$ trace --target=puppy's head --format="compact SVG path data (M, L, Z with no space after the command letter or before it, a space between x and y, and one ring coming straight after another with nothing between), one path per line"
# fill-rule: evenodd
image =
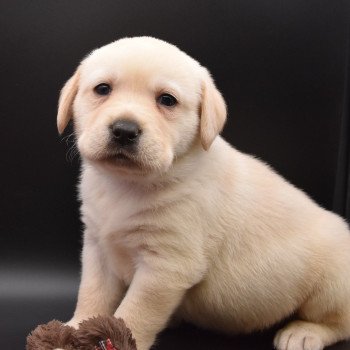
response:
M223 127L226 117L226 106L208 71L197 62L174 46L160 40L148 37L138 37L119 40L94 51L82 61L75 73L67 82L61 92L59 103L57 122L59 133L63 132L70 119L73 118L80 153L84 159L104 165L126 173L147 173L167 171L174 161L188 152L199 140L204 149L208 150L211 144Z

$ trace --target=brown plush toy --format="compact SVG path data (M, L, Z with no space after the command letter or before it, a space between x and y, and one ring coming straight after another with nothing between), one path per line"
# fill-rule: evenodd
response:
M79 324L78 330L65 325L59 321L54 320L44 325L40 325L28 335L27 340L26 350L52 350L56 349L73 350L137 350L135 341L132 336L131 332L126 326L123 320L110 316L99 316L88 319Z

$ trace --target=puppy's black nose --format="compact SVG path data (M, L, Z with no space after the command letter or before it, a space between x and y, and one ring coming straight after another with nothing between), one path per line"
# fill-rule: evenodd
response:
M114 142L115 142L120 146L126 146L135 144L138 140L139 137L141 133L141 129L137 123L129 120L119 120L115 122L110 126L113 137Z

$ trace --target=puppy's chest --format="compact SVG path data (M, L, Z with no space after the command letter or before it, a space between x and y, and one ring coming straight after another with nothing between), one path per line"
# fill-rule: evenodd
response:
M103 242L100 246L102 250L105 255L105 259L109 267L109 270L119 278L127 286L129 286L131 282L135 272L138 261L140 259L138 250L131 248L119 243L109 242L106 245L106 241L105 244Z
M99 238L110 234L110 232L126 231L130 231L139 215L137 215L145 209L145 200L140 196L135 195L132 191L125 190L117 186L108 186L102 183L98 184L93 188L90 187L86 189L82 182L81 191L82 202L81 209L82 220L88 229L93 232Z
M83 198L83 203L81 209L82 215L82 219L86 226L87 233L92 236L100 248L111 271L117 275L127 286L131 283L136 267L142 260L142 256L152 240L152 236L157 229L157 224L156 215L150 207L150 202L146 201L142 198L116 191L107 193L109 192L102 191L98 196Z

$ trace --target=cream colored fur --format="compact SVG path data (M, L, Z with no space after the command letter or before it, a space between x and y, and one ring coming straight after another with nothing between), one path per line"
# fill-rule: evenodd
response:
M72 116L74 122L78 145L82 158L82 171L80 189L82 219L85 225L81 283L75 314L69 324L75 326L84 319L99 314L113 314L124 319L134 334L139 350L148 350L172 317L183 319L205 328L221 330L228 333L249 332L266 328L295 312L300 320L291 323L275 336L275 345L278 350L317 350L350 336L350 240L348 227L340 217L320 207L305 194L289 183L262 162L233 148L219 136L226 117L225 103L206 69L174 46L154 38L140 37L119 40L95 51L85 58L62 91L58 116L58 126L61 133ZM143 127L137 155L133 156L137 166L122 165L108 158L110 151L107 145L110 123L126 117L136 121ZM180 102L171 108L158 105L155 98L162 92L172 93ZM106 97L97 96L92 89L99 83L109 83L114 90Z

